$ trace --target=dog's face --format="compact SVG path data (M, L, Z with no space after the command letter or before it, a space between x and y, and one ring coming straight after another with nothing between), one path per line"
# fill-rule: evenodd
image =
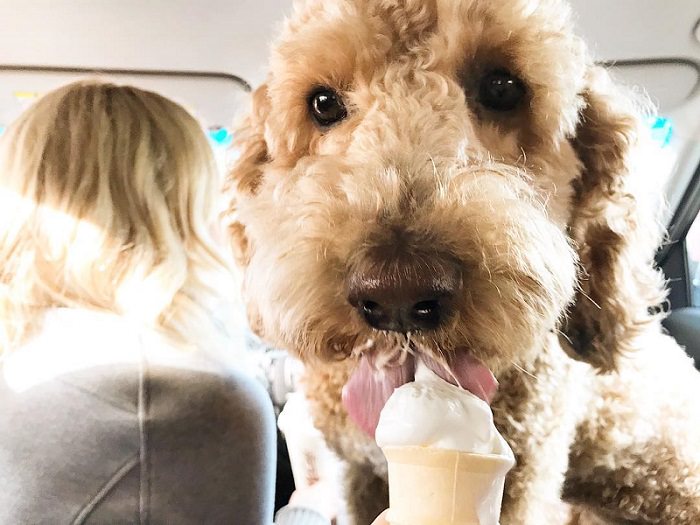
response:
M497 372L532 357L543 336L556 329L575 293L577 254L591 240L589 222L598 223L601 235L609 231L592 210L598 194L612 194L623 185L610 183L621 169L631 123L626 115L609 117L591 87L591 67L583 45L570 31L567 8L557 0L327 0L301 3L274 48L268 82L255 93L253 112L237 138L241 156L232 173L234 235L245 278L245 294L252 326L270 342L296 351L304 358L342 356L361 351L386 356L406 347L442 358L467 353ZM600 258L585 252L584 264L612 265L619 247L609 238L614 254ZM578 141L586 107L598 128L586 129L586 143ZM600 327L600 319L585 319L578 328ZM588 295L598 294L586 284Z

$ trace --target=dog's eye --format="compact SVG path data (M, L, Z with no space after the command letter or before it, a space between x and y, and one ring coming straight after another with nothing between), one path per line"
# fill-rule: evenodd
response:
M510 111L516 108L524 98L526 91L525 86L521 80L507 71L499 69L486 74L482 79L479 89L479 102L488 109L496 111Z
M312 116L319 125L326 127L334 124L344 119L347 115L346 109L339 95L331 89L327 88L319 88L310 95L308 100L309 110Z

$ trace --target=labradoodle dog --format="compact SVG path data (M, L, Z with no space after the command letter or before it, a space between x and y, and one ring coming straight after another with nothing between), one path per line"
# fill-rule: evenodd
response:
M663 276L653 266L653 256L662 234L656 219L659 182L647 169L640 105L593 63L582 41L573 35L568 7L559 0L302 0L273 48L269 79L254 94L252 111L236 134L240 155L230 174L230 232L243 275L250 324L261 337L300 356L308 366L306 389L320 430L348 465L345 489L356 524L366 525L387 503L386 466L372 438L379 410L394 387L411 379L416 357L492 404L496 425L515 451L517 465L508 476L501 524L596 523L699 524L700 515L700 377L682 349L661 330L659 308L665 297Z

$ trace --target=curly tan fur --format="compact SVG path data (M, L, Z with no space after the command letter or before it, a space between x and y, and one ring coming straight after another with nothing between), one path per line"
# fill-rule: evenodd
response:
M492 406L495 422L515 452L518 463L507 478L502 524L700 523L700 417L692 402L700 397L698 374L681 348L662 334L656 309L665 298L662 277L651 262L662 233L655 218L654 174L644 171L642 123L637 103L590 59L582 42L572 34L568 9L560 0L337 0L300 2L273 48L269 80L254 93L252 110L236 135L241 155L230 176L232 240L244 275L244 292L253 329L271 343L290 349L308 363L307 390L317 425L349 467L346 488L356 523L363 525L386 503L386 465L378 448L346 415L340 396L362 349L390 357L406 343L402 336L372 329L348 302L346 282L357 261L389 245L431 269L430 258L445 255L458 262L464 286L451 315L438 329L412 335L412 345L444 360L458 352L469 352L495 372L501 386ZM518 75L527 87L524 103L508 113L489 111L479 100L479 79L496 67ZM308 96L321 85L337 91L346 104L348 117L330 128L319 127L309 115Z
M660 273L653 266L653 257L661 238L661 230L656 221L656 210L639 204L634 185L639 174L634 171L632 156L640 124L628 97L612 84L604 71L593 69L589 76L589 85L583 94L585 103L574 144L585 169L575 184L577 192L573 205L573 219L570 223L571 238L579 245L579 256L584 270L575 304L567 323L569 339L580 354L601 370L615 370L620 354L634 350L633 340L660 320L649 310L665 301L665 290Z

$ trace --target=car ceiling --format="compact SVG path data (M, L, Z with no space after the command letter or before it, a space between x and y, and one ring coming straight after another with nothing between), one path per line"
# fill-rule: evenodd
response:
M238 76L254 87L262 81L270 42L278 25L291 8L290 0L120 0L1 0L0 5L0 66L37 66L210 72ZM672 120L675 135L669 165L676 164L667 194L672 206L677 203L700 158L700 3L696 0L572 0L577 25L600 61L616 64L615 73L624 81L642 86L659 106L662 115Z

